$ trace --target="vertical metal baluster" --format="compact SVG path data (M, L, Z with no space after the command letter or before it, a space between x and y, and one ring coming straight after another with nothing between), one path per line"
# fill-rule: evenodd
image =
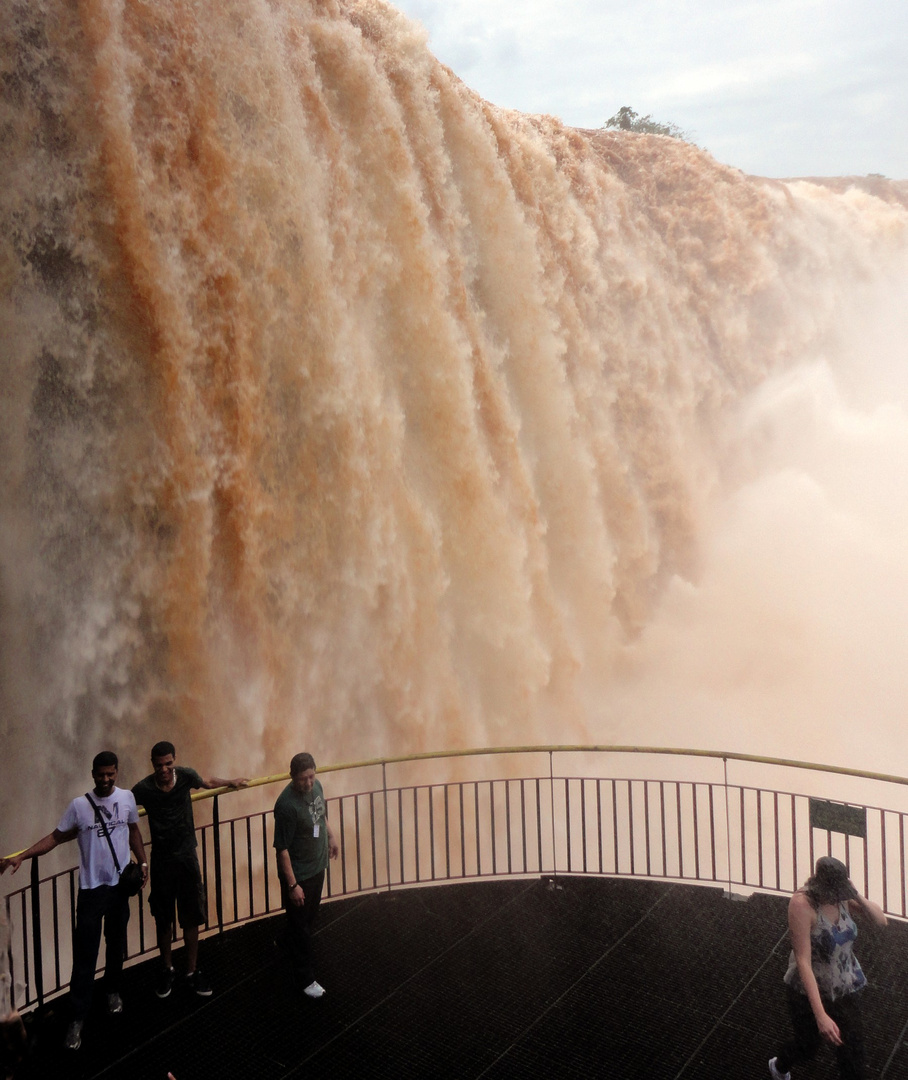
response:
M474 808L476 867L477 877L482 875L481 845L480 824L479 789L479 783L475 782L473 786L474 792Z
M221 861L219 805L219 797L215 795L213 801L212 839L214 851L215 885L216 914L219 933L223 932L223 907Z
M717 881L716 852L715 825L714 792L714 785L711 781L708 786L709 821L711 863L711 876L710 880Z
M435 863L435 840L434 817L434 785L428 785L429 811L429 847L430 877L432 881L437 881Z
M253 863L251 824L251 816L246 816L245 820L247 871L248 905L249 919L254 915L254 883L252 861Z
M745 798L747 789L742 785L739 791L740 807L741 849L741 881L742 885L747 885L747 855Z
M555 808L554 785L553 756L553 752L549 751L549 773L551 808L551 824L552 846L552 862L553 878L557 878L556 838L555 827Z
M413 791L413 810L414 844L415 878L417 882L421 882L421 873L419 843L420 829L419 831L418 786L414 786Z
M790 799L791 806L792 828L792 892L797 887L798 883L797 860L798 840L797 825L797 802L795 796L791 794Z
M389 817L388 794L386 775L386 763L382 760L382 785L384 804L384 824L385 844L387 883L388 890L390 891L391 887L390 852L390 836Z
M723 757L723 778L725 805L726 833L726 847L728 882L728 887L729 895L731 892L731 849L730 826L730 812L728 774L728 763L727 758Z
M634 820L633 797L633 780L626 780L628 807L628 829L630 861L630 873L633 877L636 872L636 858L634 838Z
M267 913L271 911L270 900L270 892L269 855L267 839L267 823L271 812L264 812L261 814L262 830L263 872L264 876L264 912Z
M495 782L490 780L489 785L490 821L491 870L493 877L497 872L497 849L496 836L495 813Z
M459 796L460 829L461 851L461 877L466 877L466 850L465 827L465 812L464 785L462 781L458 784Z
M61 985L60 956L60 942L58 908L58 896L57 877L56 875L51 879L52 887L52 902L54 957L55 989L59 989Z
M888 887L886 829L885 814L881 808L880 813L881 845L882 875L882 885L883 907L884 911L888 910ZM865 870L865 887L867 892L869 892L869 882L867 878L867 873ZM865 858L866 856L867 843L865 838Z
M510 782L505 780L505 805L506 827L506 842L507 872L509 876L513 873L512 863L511 840L511 819Z
M341 894L346 896L347 888L346 855L346 845L344 845L338 857L340 862L341 874ZM342 797L334 800L337 804L338 810L338 835L343 838L345 835L344 801Z
M43 1008L44 998L43 957L41 935L41 910L39 880L39 858L32 858L30 871L31 879L32 944L34 960L35 984L36 993L39 1009ZM75 924L75 918L73 918L73 928Z
M400 884L406 883L405 868L404 839L403 824L403 791L400 787L397 791L398 813L399 853Z
M237 869L236 846L236 836L235 823L232 819L229 823L231 861L231 880L233 904L233 921L235 924L238 920L238 884Z
M650 850L651 842L649 805L649 781L644 779L643 786L645 851L646 855L645 859L646 871L647 876L651 876L651 854Z

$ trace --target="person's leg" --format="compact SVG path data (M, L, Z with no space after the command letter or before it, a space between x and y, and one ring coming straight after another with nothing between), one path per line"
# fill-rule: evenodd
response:
M165 968L172 969L172 946L174 927L173 918L169 919L155 920L156 930L156 940L162 962Z
M284 946L301 988L305 988L315 981L312 959L312 939L311 928L319 907L324 879L324 871L312 878L300 882L304 895L304 905L294 905L282 880L281 885L281 894L286 917L286 932L284 938Z
M321 900L325 877L325 870L302 882L305 899L304 907L308 924L311 929L316 919Z
M186 974L191 975L196 971L198 956L199 930L199 926L185 926L183 930L184 941L186 952Z
M207 905L203 881L197 858L193 856L190 860L179 862L176 877L176 898L178 918L183 934L186 953L186 975L191 976L198 968L198 948L200 928L205 922Z
M305 907L295 905L290 901L288 891L282 887L286 920L286 928L283 940L286 952L301 987L306 987L315 979L311 959L311 939Z
M843 1045L836 1048L840 1077L844 1080L865 1080L865 1051L861 992L849 994L835 1002L828 1011L839 1027Z
M73 964L70 985L70 1001L72 1020L83 1021L90 1007L105 906L104 898L101 894L105 887L89 890L79 890L77 900L76 924L73 934Z
M820 1041L820 1037L815 1018L806 995L786 987L787 1004L792 1027L792 1037L777 1053L775 1062L778 1072L783 1075L789 1072L793 1065L797 1065L811 1059L816 1054Z
M151 880L152 886L149 898L149 908L156 926L156 941L161 959L161 968L157 977L155 987L155 995L163 1000L171 994L174 978L172 954L175 920L175 899L173 870L171 861L155 857L153 849L151 863Z
M318 994L324 993L316 982L313 961L313 928L319 909L324 884L325 872L320 873L301 882L304 894L304 903L302 908L296 910L302 912L302 931L301 938L305 951L305 961L300 970L301 983L304 989L315 983Z
M105 958L104 988L106 993L111 994L119 991L127 944L127 930L130 913L128 896L115 887L105 887L107 891L104 916Z
M152 853L151 870L151 880L152 886L149 898L149 909L155 921L156 931L156 941L164 969L172 969L172 946L175 922L176 882L174 865L171 860L157 859Z

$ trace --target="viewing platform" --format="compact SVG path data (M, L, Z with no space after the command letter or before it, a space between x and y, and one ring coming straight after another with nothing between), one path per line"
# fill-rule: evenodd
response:
M179 1080L286 1080L311 1076L365 1080L497 1080L602 1077L611 1080L765 1080L767 1060L788 1031L782 981L788 954L785 898L765 895L730 900L721 889L647 881L568 877L468 883L372 894L323 905L316 942L317 969L327 995L312 1002L296 989L273 944L280 916L248 924L202 944L201 959L215 992L203 1000L178 987L163 1002L154 996L155 959L128 969L122 1017L107 1017L100 1003L85 1025L82 1050L74 1054L62 1051L63 1019L47 1015L31 1077L166 1079L169 1070ZM870 1079L897 1080L908 1076L908 926L892 921L886 931L861 931L857 949L871 983L865 995ZM799 1080L832 1080L838 1075L831 1049L823 1047L814 1065L799 1070Z
M314 1076L368 1080L603 1077L613 1080L765 1078L767 1062L789 1033L782 980L788 959L787 901L822 854L841 857L858 889L878 902L891 918L886 930L862 927L856 949L870 981L865 1006L869 1080L908 1078L908 780L835 767L706 751L627 747L530 747L426 755L320 768L333 828L341 841L341 858L331 863L316 936L316 972L327 993L314 1002L301 994L274 943L284 924L273 854L271 807L287 776L264 777L238 793L205 792L196 804L196 826L209 907L199 960L215 993L202 999L178 984L164 1001L153 993L159 962L146 897L134 901L121 1017L107 1016L99 992L77 1053L62 1050L77 872L31 862L30 881L6 895L15 1001L26 1012L33 1053L23 1077L207 1080L270 1080ZM796 1080L831 1080L838 1075L831 1051L824 1046L815 1064L799 1068Z

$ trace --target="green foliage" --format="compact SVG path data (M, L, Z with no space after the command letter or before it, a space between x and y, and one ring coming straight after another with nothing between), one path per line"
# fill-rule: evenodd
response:
M641 116L631 108L627 106L622 106L617 113L606 121L603 127L649 134L661 135L679 139L689 142L693 141L687 133L673 123L661 123L654 121L651 115Z

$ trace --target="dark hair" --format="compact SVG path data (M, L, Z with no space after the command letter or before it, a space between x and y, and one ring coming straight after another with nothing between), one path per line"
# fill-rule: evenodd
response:
M290 777L297 776L310 769L316 769L316 764L312 755L308 753L302 752L293 756L290 763Z
M102 751L95 756L92 763L92 773L103 767L113 766L118 768L118 757L113 751Z
M152 747L150 756L152 760L158 757L164 757L168 755L175 755L175 747L170 741L160 741Z
M814 905L840 903L857 897L857 892L849 879L847 867L837 858L830 856L822 856L817 860L814 873L805 884L804 891Z

